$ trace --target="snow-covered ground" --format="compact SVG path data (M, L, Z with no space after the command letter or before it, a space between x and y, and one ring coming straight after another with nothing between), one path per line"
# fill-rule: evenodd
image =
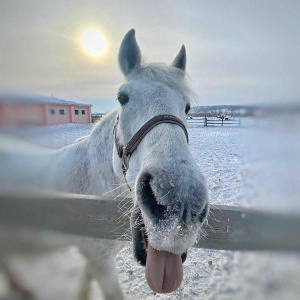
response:
M300 214L300 120L299 116L285 116L280 118L275 117L263 122L252 120L241 124L252 124L243 127L188 128L190 139L190 149L207 179L211 204L239 205L269 210L285 211ZM219 251L203 249L189 249L188 258L184 265L184 279L180 288L175 292L169 295L155 295L149 288L144 277L144 268L136 264L132 257L130 245L128 243L117 257L117 263L121 285L125 295L126 299L270 299L300 299L300 254L275 253L267 252L262 253ZM78 125L71 124L65 125L20 130L16 133L21 138L28 139L39 144L52 147L60 147L72 142L82 135L87 135L92 128L91 124ZM30 268L40 268L35 265ZM2 281L0 271L0 286Z

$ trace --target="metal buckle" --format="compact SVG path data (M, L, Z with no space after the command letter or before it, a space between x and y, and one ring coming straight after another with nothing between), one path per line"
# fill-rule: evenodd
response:
M131 154L126 152L126 147L123 147L122 159L122 163L125 169L125 171L127 171L129 167L129 159L130 161Z

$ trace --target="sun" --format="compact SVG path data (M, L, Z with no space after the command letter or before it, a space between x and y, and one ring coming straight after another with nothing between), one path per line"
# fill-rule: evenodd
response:
M98 30L94 28L90 28L90 29L85 30L81 36L80 41L82 46L86 53L94 57L99 57L105 52L107 45L107 43L104 35Z

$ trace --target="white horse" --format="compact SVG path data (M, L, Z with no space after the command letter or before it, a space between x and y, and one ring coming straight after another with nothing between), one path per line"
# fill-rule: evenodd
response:
M56 150L36 148L28 151L20 144L15 144L11 147L6 142L0 153L0 180L2 184L8 184L44 188L83 194L117 196L122 193L132 194L133 206L131 217L133 250L136 260L145 266L146 278L150 287L156 292L165 293L174 291L181 283L183 275L182 263L186 256L186 251L198 240L201 227L208 215L208 204L206 182L189 150L186 129L186 114L190 107L191 91L185 79L186 54L184 45L171 65L161 64L141 64L141 53L135 38L135 32L132 28L125 36L119 49L119 64L127 82L120 87L117 96L120 106L102 119L89 135L64 148ZM103 290L107 299L121 299L122 295L116 275L115 256L122 246L122 242L82 239L77 244L90 261L90 267Z

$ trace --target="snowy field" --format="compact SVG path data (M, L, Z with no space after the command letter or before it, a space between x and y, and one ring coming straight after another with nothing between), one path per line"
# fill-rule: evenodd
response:
M190 149L207 179L211 203L242 206L285 212L300 213L300 116L286 116L279 118L271 118L265 122L260 122L260 126L253 126L258 123L252 120L248 121L249 126L236 127L194 128L188 128L190 139ZM126 244L125 248L120 252L117 258L117 263L121 285L126 299L280 299L300 299L300 254L272 253L268 252L260 253L220 251L202 249L189 249L187 260L184 265L184 279L180 288L175 292L169 295L156 295L149 289L144 277L144 268L135 263L132 257L130 245ZM71 124L65 125L24 129L20 130L15 134L19 137L41 145L52 147L61 147L71 143L81 136L89 134L94 125L88 124L78 125ZM41 267L48 258L40 259L39 263L31 264L31 272L39 274ZM79 275L75 279L80 277L80 262L73 272ZM0 274L0 293L3 281ZM57 254L60 259L65 259Z

